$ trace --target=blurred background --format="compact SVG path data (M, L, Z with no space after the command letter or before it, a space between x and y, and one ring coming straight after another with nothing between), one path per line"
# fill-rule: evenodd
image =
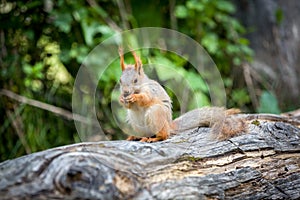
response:
M73 85L78 70L83 60L94 47L114 34L124 30L141 27L161 27L173 29L182 32L200 43L214 60L223 78L227 96L227 107L239 107L245 112L258 112L279 113L295 110L300 107L300 79L300 59L300 0L267 0L263 1L253 0L175 0L157 1L121 0L84 0L80 1L66 0L49 0L13 1L1 0L0 5L0 156L1 161L58 146L81 142L74 125L71 106ZM104 127L106 136L110 139L123 139L127 137L120 131L111 114L111 94L121 74L118 60L110 66L106 74L99 82L97 93L98 119ZM172 65L177 70L183 71L187 78L192 80L199 75L189 63L167 52L154 51L145 59L142 55L143 63L153 60ZM201 96L201 105L210 105L209 93L204 82L196 82L194 87ZM174 96L170 91L170 95L174 100L174 115L178 115L180 108ZM164 79L164 74L157 71L157 80ZM78 120L84 121L84 116L79 116Z

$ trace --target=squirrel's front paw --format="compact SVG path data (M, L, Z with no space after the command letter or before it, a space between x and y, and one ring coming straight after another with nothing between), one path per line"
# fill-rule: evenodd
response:
M132 94L127 97L126 98L126 102L131 103L133 103L137 101L136 94Z
M125 104L125 100L123 96L122 95L119 97L119 101L121 104Z
M122 96L120 96L119 99L120 104L124 106L124 107L129 109L130 107L130 103Z

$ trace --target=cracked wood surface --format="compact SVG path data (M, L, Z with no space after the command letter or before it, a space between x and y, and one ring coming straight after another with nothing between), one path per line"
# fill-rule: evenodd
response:
M127 141L105 141L93 143L82 143L55 148L6 161L0 164L0 199L300 199L300 128L295 125L281 122L273 122L255 119L255 123L250 124L250 132L224 141L216 141L209 139L209 128L199 128L176 135L165 141L154 143L146 143Z

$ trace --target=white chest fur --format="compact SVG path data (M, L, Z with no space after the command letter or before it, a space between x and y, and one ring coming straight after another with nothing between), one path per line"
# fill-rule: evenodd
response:
M150 137L156 134L152 131L151 130L148 123L147 125L147 115L149 111L151 108L144 108L140 107L138 108L133 110L129 109L127 113L128 120L135 132L134 136L135 135L141 137Z

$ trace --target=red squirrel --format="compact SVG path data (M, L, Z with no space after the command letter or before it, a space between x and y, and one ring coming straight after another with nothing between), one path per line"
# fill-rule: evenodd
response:
M157 81L149 79L143 70L141 59L134 51L131 51L135 61L135 64L125 64L124 61L123 49L119 47L120 62L122 73L120 80L120 84L121 94L119 100L120 104L124 106L127 110L127 118L134 131L138 133L140 137L130 136L126 140L138 140L142 142L153 142L165 140L172 134L178 133L182 131L202 126L209 126L214 136L218 139L226 139L245 131L245 122L238 118L234 117L234 114L240 113L239 109L227 109L220 107L204 107L193 110L186 113L174 120L172 120L172 102L166 91L164 89Z

